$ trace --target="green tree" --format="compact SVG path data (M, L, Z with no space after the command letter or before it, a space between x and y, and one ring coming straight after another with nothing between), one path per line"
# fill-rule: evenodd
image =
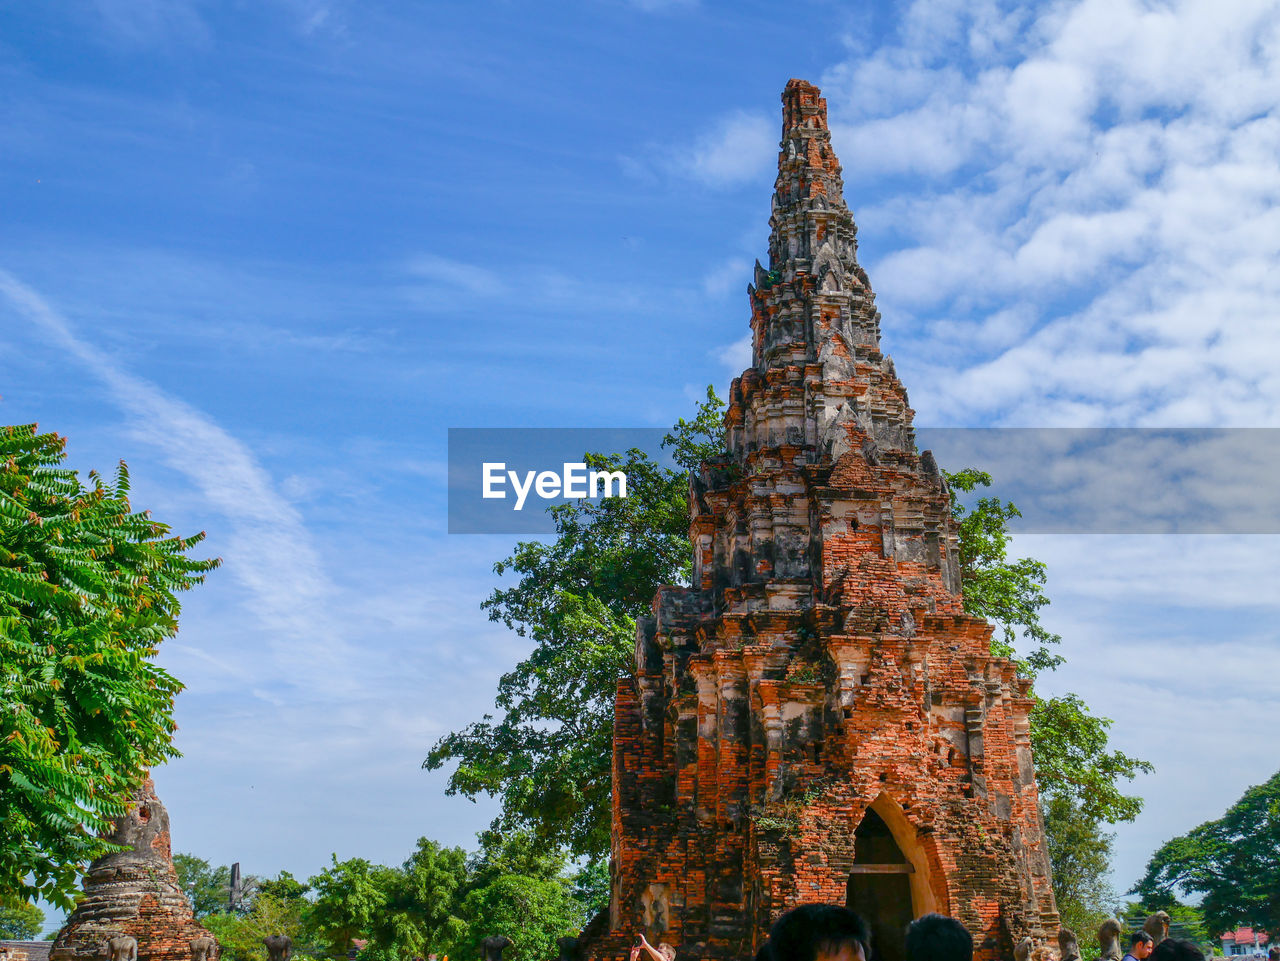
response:
M1207 956L1213 954L1215 949L1221 954L1220 943L1215 941L1215 936L1221 932L1211 932L1205 924L1203 913L1199 907L1182 903L1176 897L1161 894L1149 900L1144 899L1125 902L1115 915L1134 931L1140 927L1149 916L1157 911L1163 910L1170 915L1169 935L1173 938L1190 940L1199 945Z
M306 915L308 905L305 899L283 897L259 891L253 898L248 910L242 913L219 912L206 915L201 921L221 944L223 957L230 961L266 961L267 955L263 939L269 935L284 934L293 940L295 961L321 957L323 949L311 935Z
M177 853L172 857L180 886L189 898L196 918L203 918L213 913L226 912L229 907L231 869L225 865L214 868L206 860L187 853Z
M282 871L274 878L255 881L256 892L260 895L267 895L287 902L304 900L306 893L311 890L310 885L296 880L289 871Z
M203 536L171 537L168 528L129 506L129 476L122 462L111 484L93 472L86 487L73 470L64 467L65 439L30 426L0 427L0 705L0 894L23 901L39 897L64 908L71 907L79 872L91 859L113 849L97 836L124 809L147 769L178 753L172 746L174 697L182 685L153 662L159 644L177 631L178 593L202 581L218 560L193 560L185 555Z
M33 940L37 938L44 923L45 917L44 912L34 904L22 901L0 900L0 940Z
M1070 797L1053 795L1042 804L1054 892L1063 924L1071 929L1084 940L1090 939L1104 920L1112 916L1116 897L1108 879L1114 836L1101 830L1097 820L1086 815Z
M1251 787L1220 818L1203 824L1161 846L1150 859L1144 875L1131 893L1139 894L1146 904L1176 897L1177 891L1201 896L1199 908L1209 932L1217 933L1245 925L1280 935L1280 771L1263 784Z
M563 849L541 843L534 833L525 829L507 833L490 830L480 834L481 847L468 861L469 875L457 911L466 924L449 955L467 961L480 958L479 942L486 937L499 934L512 940L510 951L515 961L522 958L533 961L555 956L555 938L576 934L583 924L584 906L573 897L573 879L566 874L567 859Z
M607 861L603 859L595 859L588 862L571 876L573 898L581 907L581 926L584 926L600 912L608 909L611 893L611 881Z
M469 876L466 852L459 848L447 848L425 837L419 838L415 850L398 871L385 875L385 903L369 925L370 943L361 955L375 960L398 961L403 958L448 952L451 945L465 934L466 923L457 916L458 902Z
M587 454L584 459L594 468L626 471L629 497L579 501L553 507L556 540L520 542L511 556L495 564L497 574L514 573L520 578L514 586L495 590L482 605L492 619L535 641L532 654L500 679L496 704L503 717L489 716L436 742L423 766L434 770L456 761L447 792L472 797L484 793L501 797L502 813L497 824L505 831L530 828L544 845L567 845L573 854L601 858L608 850L613 702L617 681L631 670L635 618L647 612L657 585L687 583L692 563L688 534L688 471L722 451L721 402L710 387L693 421L679 420L664 442L678 466L663 466L636 448L623 455Z
M310 913L311 926L325 946L329 957L336 959L346 959L354 940L369 938L377 920L386 908L395 873L393 869L357 857L339 863L334 854L330 867L308 880L315 896Z
M505 936L511 940L510 953L514 961L536 961L557 956L555 941L558 937L576 935L580 928L581 908L573 899L563 878L548 879L517 874L503 874L484 886L471 891L463 900L460 910L467 923L465 936L458 941L450 955L464 961L473 961L481 956L479 944L483 938L493 935Z
M1092 714L1081 697L1070 693L1056 697L1037 697L1031 716L1031 738L1055 896L1064 923L1081 935L1094 930L1108 916L1115 896L1106 880L1110 867L1112 837L1103 830L1102 824L1133 820L1141 810L1142 798L1122 792L1120 782L1152 769L1148 762L1108 748L1109 719ZM1043 626L1039 614L1050 601L1043 589L1048 577L1044 563L1030 558L1009 558L1009 522L1021 514L1013 504L993 497L980 497L968 508L961 497L991 484L991 475L973 468L946 474L952 490L952 514L957 526L965 610L994 622L993 653L1016 658L1021 675L1033 678L1064 663L1056 648L1062 639Z

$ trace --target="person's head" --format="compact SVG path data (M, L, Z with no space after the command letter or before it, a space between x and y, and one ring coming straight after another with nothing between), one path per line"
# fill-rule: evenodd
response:
M973 940L971 934L958 920L935 913L930 913L912 922L907 929L905 945L908 961L972 961L973 951Z
M1160 942L1150 954L1152 961L1205 961L1204 954L1192 941L1173 939L1165 939Z
M1268 961L1280 961L1280 945L1272 945L1268 951Z
M870 930L865 920L850 909L835 905L809 904L792 909L778 918L771 929L768 940L770 958L774 961L870 961Z
M1139 961L1143 961L1151 954L1154 947L1154 939L1149 933L1143 930L1138 930L1131 935L1130 942L1130 954Z

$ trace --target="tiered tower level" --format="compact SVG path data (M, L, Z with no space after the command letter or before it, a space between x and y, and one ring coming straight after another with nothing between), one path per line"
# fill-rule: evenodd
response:
M847 903L872 921L876 957L900 961L904 925L931 910L958 917L974 934L978 959L1011 958L1016 940L1052 937L1058 928L1029 741L1029 683L1008 659L990 654L991 625L963 611L958 549L947 484L929 452L917 453L908 396L880 345L880 318L866 274L856 260L856 227L842 195L841 168L831 146L824 101L814 85L793 79L783 92L783 132L772 208L768 270L757 263L750 294L753 365L733 382L725 422L728 453L703 464L691 484L692 587L662 587L637 632L635 675L618 683L613 764L612 895L608 931L586 931L582 947L590 958L622 958L638 930L690 957L748 959L755 955L773 919L801 902Z

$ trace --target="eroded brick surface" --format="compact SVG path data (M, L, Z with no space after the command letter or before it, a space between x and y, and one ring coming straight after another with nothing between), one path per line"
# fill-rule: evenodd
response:
M127 848L94 861L84 879L84 893L54 942L50 961L89 961L106 957L105 944L110 937L124 935L136 938L138 961L192 961L192 941L213 936L194 919L192 909L179 884L171 856L169 818L166 809L155 794L153 781L146 779L127 815L117 820L108 839Z
M691 486L694 586L662 588L637 633L635 675L618 684L613 767L613 898L609 918L583 933L584 958L624 958L637 930L677 947L684 957L747 959L755 954L772 920L789 907L811 901L845 903L852 872L908 871L912 915L935 910L958 917L974 933L978 959L1008 957L1022 936L1051 937L1058 928L1032 768L1027 687L1008 660L989 655L990 625L963 612L956 538L946 484L929 453L917 454L908 397L880 343L880 317L867 276L856 260L856 228L842 195L841 169L830 145L825 103L816 87L793 79L783 93L784 119L767 270L757 263L750 296L753 363L733 384L726 419L730 454L704 464ZM891 832L906 864L865 866L855 851L855 832L870 806Z

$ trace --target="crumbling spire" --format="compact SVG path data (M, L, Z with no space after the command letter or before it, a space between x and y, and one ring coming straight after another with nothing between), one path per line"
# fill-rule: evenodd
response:
M932 457L917 453L906 392L881 347L874 296L855 258L854 233L817 88L793 79L783 95L784 124L772 218L770 270L758 266L750 292L754 362L732 385L725 417L727 453L707 459L691 481L692 585L660 588L649 617L637 618L636 673L619 681L614 718L611 907L581 938L582 956L593 961L622 961L637 930L704 961L739 961L756 955L778 914L803 902L845 903L867 916L881 961L903 961L902 933L909 918L936 911L956 917L974 933L976 961L1011 957L1016 939L1052 937L1058 925L1032 763L1029 684L1011 661L990 653L991 626L963 611L957 535L946 485Z
M846 342L841 352L852 356L859 347L869 352L879 351L879 319L866 275L856 260L856 227L843 195L842 168L831 144L825 100L816 86L793 78L783 92L783 125L770 221L769 266L756 265L754 282L749 288L753 311L753 366L759 369L820 359L825 343L838 336Z

